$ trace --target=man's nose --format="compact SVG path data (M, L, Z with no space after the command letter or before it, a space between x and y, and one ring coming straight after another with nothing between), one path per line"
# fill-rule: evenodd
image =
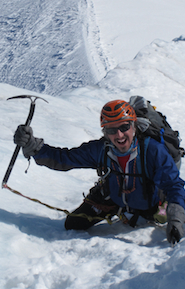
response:
M122 131L118 129L117 132L117 136L122 137L124 134L124 132L120 132Z

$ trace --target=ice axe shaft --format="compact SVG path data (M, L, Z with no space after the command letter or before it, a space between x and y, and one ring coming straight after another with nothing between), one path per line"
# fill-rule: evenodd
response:
M25 98L29 98L31 101L29 113L27 119L25 123L26 126L29 126L33 117L35 108L35 103L37 98L41 99L47 102L46 100L40 97L38 97L30 95L19 95L21 96L17 96L6 99L8 100L12 99ZM5 187L7 183L12 170L18 155L21 147L17 145L15 149L13 154L6 172L2 182L2 188L4 188Z

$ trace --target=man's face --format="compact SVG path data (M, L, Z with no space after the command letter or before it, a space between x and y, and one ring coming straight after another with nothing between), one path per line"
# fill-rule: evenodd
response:
M126 153L129 149L132 143L134 135L135 135L135 129L134 127L131 123L124 121L117 124L110 124L105 127L105 132L107 136L110 140L116 147L121 153ZM115 132L114 134L110 134L112 133L111 130L109 134L109 128L115 128ZM126 131L122 131L125 129L127 129ZM129 125L130 123L130 127ZM106 130L107 128L108 130ZM114 133L114 130L113 131Z

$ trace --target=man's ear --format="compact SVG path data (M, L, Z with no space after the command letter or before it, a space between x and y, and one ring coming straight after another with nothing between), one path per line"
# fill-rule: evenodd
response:
M133 128L133 138L135 136L136 132L136 128L134 122L132 126Z

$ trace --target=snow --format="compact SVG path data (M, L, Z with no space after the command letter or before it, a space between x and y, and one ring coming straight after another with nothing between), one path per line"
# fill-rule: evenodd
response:
M13 135L18 125L26 121L30 105L30 100L7 100L11 95L30 94L45 98L48 102L37 99L35 113L31 124L35 136L44 138L45 142L51 145L71 148L89 140L101 137L101 130L99 124L99 116L101 108L108 100L121 98L127 100L132 95L141 95L150 100L157 109L167 115L167 119L175 130L179 130L182 140L181 145L185 147L185 133L183 129L184 105L185 94L184 79L185 72L184 1L108 0L78 0L61 1L37 0L33 1L3 0L0 4L0 33L1 37L0 50L1 55L0 68L0 123L1 127L0 142L0 177L2 181L14 150ZM110 225L104 221L85 232L68 231L64 229L65 214L46 207L16 195L5 189L0 189L1 196L0 207L0 288L7 289L92 289L96 288L107 289L141 289L184 288L185 254L185 237L172 249L166 239L165 228L146 224L142 218L135 229L124 225L115 218L114 224ZM68 172L57 172L36 165L32 159L27 175L25 173L28 163L20 152L7 184L14 189L31 198L35 198L52 206L71 211L81 204L83 197L98 179L94 170L72 170ZM181 177L185 180L185 162L182 158Z

